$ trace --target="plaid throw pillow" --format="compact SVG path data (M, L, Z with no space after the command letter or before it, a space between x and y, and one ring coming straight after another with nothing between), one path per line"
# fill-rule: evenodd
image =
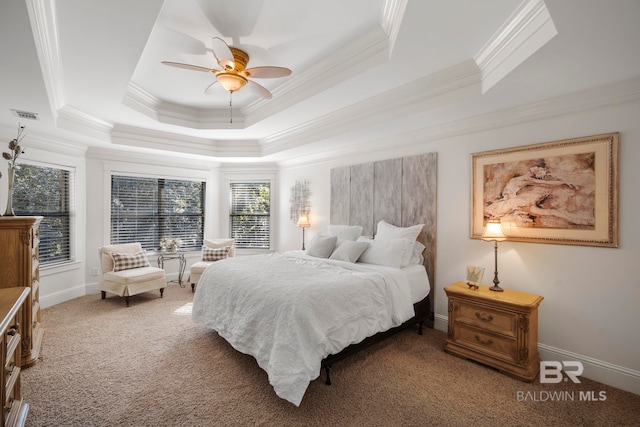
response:
M114 272L131 269L145 267L151 267L144 251L133 253L110 253L114 263Z
M231 247L227 246L220 248L210 248L203 245L202 252L202 261L206 261L210 262L228 258Z

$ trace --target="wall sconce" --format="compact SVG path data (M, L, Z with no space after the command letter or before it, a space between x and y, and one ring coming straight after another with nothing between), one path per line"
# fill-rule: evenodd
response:
M302 240L302 250L305 250L305 242L304 238L305 232L304 233L305 228L310 227L308 216L304 214L300 215L297 222L297 226L301 228L302 228L303 239Z
M495 269L493 282L495 286L489 287L490 290L498 292L502 292L504 290L499 286L498 271L498 242L506 240L506 237L504 233L499 219L490 219L487 223L483 234L481 238L485 241L494 241L495 259Z

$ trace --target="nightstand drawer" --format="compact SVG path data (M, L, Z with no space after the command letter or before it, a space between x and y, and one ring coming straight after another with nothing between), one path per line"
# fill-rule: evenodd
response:
M513 337L516 337L516 325L517 319L515 313L501 311L487 307L477 303L472 304L462 301L457 301L455 310L456 312L456 321L475 326L484 329Z
M479 351L484 354L488 355L495 358L511 362L516 362L517 348L517 341L500 335L489 332L485 330L461 324L456 324L454 332L454 339L457 344L463 346Z

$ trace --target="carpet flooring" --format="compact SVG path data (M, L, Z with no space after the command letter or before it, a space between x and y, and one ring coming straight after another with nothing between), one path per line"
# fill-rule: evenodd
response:
M190 289L172 285L166 289L164 299L154 292L133 297L127 309L122 298L111 296L102 301L99 295L90 295L44 309L42 314L45 331L40 361L22 372L22 395L30 405L26 426L431 426L640 426L640 396L584 379L581 384L556 384L524 383L505 376L490 368L449 355L442 350L447 336L439 330L426 330L422 337L410 329L334 365L331 387L324 384L323 375L311 383L299 408L277 397L268 382L268 378L252 357L237 352L215 333L190 320L190 307L193 297ZM604 392L605 401L580 401L580 393L599 396Z

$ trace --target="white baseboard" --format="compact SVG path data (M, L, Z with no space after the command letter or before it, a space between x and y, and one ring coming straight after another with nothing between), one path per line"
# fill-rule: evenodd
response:
M443 315L435 314L434 317L434 329L436 329L442 331L446 333L448 330L448 317Z
M84 285L80 285L75 287L67 289L63 291L51 294L45 295L41 295L39 300L41 308L45 308L59 304L76 298L84 296L87 294L86 290L87 286ZM94 283L94 288L96 285Z
M538 348L541 360L554 361L578 361L583 364L584 370L581 376L616 388L640 395L640 371L635 370L565 350L538 343Z
M541 361L578 361L583 364L584 370L581 376L616 388L640 395L640 371L631 369L562 349L539 343L538 344L538 349ZM446 332L448 329L448 316L435 314L434 328Z

